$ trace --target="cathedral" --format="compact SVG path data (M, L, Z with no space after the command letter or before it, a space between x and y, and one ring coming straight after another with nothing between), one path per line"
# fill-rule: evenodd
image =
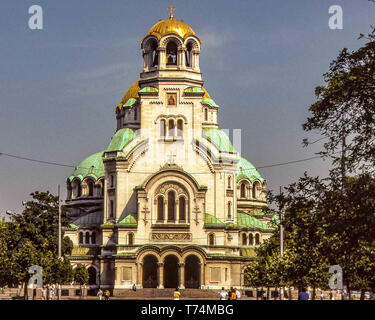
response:
M135 285L139 288L215 289L244 286L244 269L248 262L255 258L255 248L272 235L271 216L264 213L267 206L265 194L266 182L252 164L241 156L235 145L218 125L218 113L221 108L204 88L200 66L200 53L204 48L203 42L188 24L175 18L171 7L170 17L155 24L141 41L143 64L139 79L127 90L119 104L115 107L116 129L107 147L83 160L67 180L67 197L65 205L73 222L63 231L75 244L70 258L73 265L81 263L88 268L90 288L109 288L116 294Z

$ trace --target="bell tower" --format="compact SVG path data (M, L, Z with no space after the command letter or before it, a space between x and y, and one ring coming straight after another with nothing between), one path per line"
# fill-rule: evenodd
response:
M144 61L143 68L141 75L141 81L146 79L146 82L153 82L159 79L170 79L172 78L183 79L187 81L192 81L192 85L203 85L199 64L199 58L201 47L201 41L196 35L193 29L183 21L175 19L172 4L169 9L170 13L169 18L158 22L151 28L146 36L141 42L141 47Z

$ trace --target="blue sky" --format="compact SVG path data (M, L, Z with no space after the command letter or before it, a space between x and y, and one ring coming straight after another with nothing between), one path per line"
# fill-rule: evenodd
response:
M75 165L88 155L105 149L115 129L114 106L118 104L127 88L138 79L142 66L140 40L157 21L168 17L169 0L113 0L109 1L89 0L72 1L42 0L3 0L0 13L0 152ZM201 67L206 89L221 107L219 115L220 128L242 128L242 154L258 167L313 156L320 148L319 143L304 149L300 143L304 137L314 137L303 132L301 126L308 114L308 106L314 102L314 88L322 83L322 74L328 70L330 61L336 57L340 49L345 47L354 50L363 44L357 39L359 34L368 32L374 21L375 5L365 0L236 0L232 1L222 0L174 0L175 17L188 23L202 40ZM70 175L72 169L36 164L0 156L0 212L22 210L21 202L34 190L49 190L56 193L59 182L64 190L66 177ZM287 185L307 171L315 175L325 175L329 164L319 159L292 165L264 169L260 171L267 180L269 188L277 190L280 185ZM28 26L28 8L35 4L42 6L44 13L44 30L30 30ZM344 29L332 31L328 26L328 10L331 5L341 5L344 13Z

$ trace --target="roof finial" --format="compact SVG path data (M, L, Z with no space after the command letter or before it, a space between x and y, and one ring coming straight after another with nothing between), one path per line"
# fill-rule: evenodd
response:
M173 8L172 3L171 4L169 8L168 8L170 11L170 15L169 19L173 19L174 16L173 11L174 10L177 8Z

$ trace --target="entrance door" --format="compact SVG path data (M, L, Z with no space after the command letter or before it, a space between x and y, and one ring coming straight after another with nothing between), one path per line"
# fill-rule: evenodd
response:
M144 258L143 263L143 280L142 284L143 288L156 288L157 286L157 267L158 269L157 262L157 258L152 255L148 255Z
M170 255L165 258L164 263L164 287L167 288L177 288L178 286L178 261L177 257L173 255Z
M185 287L188 288L200 288L200 276L201 268L199 258L194 255L190 255L186 258L185 263Z

